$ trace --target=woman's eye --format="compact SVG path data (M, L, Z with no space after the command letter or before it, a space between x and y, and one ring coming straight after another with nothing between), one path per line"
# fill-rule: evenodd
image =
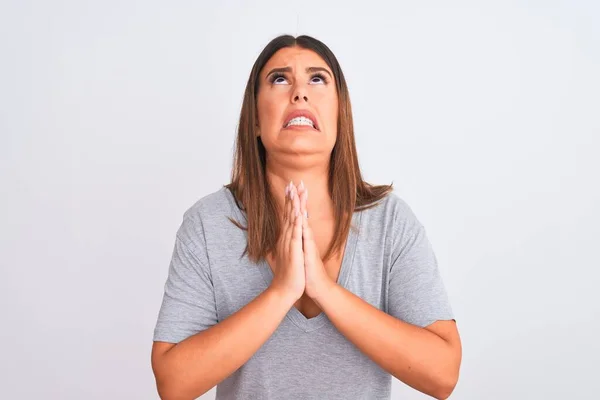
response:
M285 83L286 78L285 77L284 75L280 74L273 74L269 80L270 80L271 84L278 84Z
M327 80L324 75L320 74L316 74L311 78L311 82L316 83L321 83L326 84L327 82ZM316 80L318 81L315 81Z
M328 82L327 78L321 74L316 74L311 77L310 82L310 83L323 84L327 84ZM274 75L270 78L270 82L273 84L283 84L287 83L287 78L283 75Z

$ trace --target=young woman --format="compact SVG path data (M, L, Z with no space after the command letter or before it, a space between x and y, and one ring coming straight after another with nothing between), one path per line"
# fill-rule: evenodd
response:
M391 185L377 186L363 182L358 163L348 89L339 63L326 45L310 36L283 36L273 39L257 58L248 80L239 123L232 182L200 200L185 212L176 240L154 336L152 364L159 393L163 399L194 399L217 385L217 399L390 399L391 375L416 389L439 399L447 398L456 386L461 359L461 343L454 318L431 245L424 228L405 201L392 193Z

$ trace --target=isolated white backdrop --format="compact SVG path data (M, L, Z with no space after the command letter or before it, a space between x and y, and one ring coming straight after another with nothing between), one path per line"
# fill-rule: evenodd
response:
M396 193L408 202L428 229L458 321L465 351L460 380L452 399L596 399L599 350L598 244L600 237L599 145L600 123L600 8L597 2L551 1L511 1L295 2L262 2L54 1L13 1L0 4L0 252L0 376L3 399L157 399L150 363L151 341L176 230L187 207L228 182L235 131L245 84L255 58L270 39L282 33L309 34L325 42L339 58L350 89L361 166L368 182L395 183ZM420 399L426 397L394 380L393 399Z

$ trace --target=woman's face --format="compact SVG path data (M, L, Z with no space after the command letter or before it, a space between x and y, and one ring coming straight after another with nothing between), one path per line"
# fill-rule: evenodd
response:
M259 134L269 156L273 156L278 153L311 154L320 153L329 156L336 142L338 113L338 98L333 73L316 52L298 47L280 49L269 60L261 72L257 99ZM295 119L288 125L292 112L303 112L308 114L306 118L301 116Z

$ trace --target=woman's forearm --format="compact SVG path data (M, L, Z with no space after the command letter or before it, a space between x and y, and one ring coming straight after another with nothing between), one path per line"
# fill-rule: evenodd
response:
M274 332L293 305L295 300L274 288L270 287L245 306L229 317L208 329L186 339L160 354L153 353L152 365L155 373L158 391L162 399L194 399L206 392L230 375L252 357Z
M453 390L457 380L460 361L460 344L448 342L431 331L404 322L376 308L337 284L332 284L316 301L337 329L358 348L381 367L406 384L422 392L439 399L446 399Z

